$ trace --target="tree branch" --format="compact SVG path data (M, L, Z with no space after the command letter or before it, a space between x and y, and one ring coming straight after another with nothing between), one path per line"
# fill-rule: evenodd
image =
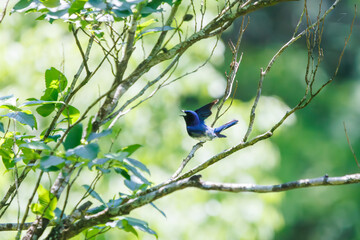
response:
M273 185L267 185L245 184L219 183L205 182L200 182L200 185L196 186L197 187L204 190L212 190L228 192L245 192L268 193L286 191L294 189L298 189L303 188L320 186L339 185L344 185L349 184L360 183L360 174L354 174L337 177L329 177L327 174L322 177L315 178L309 179L302 179L294 181L281 184Z
M117 90L106 99L97 116L93 124L92 132L96 132L103 123L103 121L115 108L119 99L141 76L147 72L154 66L162 62L173 58L178 54L182 54L195 43L199 41L213 36L212 33L215 32L219 34L227 29L235 19L262 8L269 7L281 2L292 1L294 0L260 0L250 4L250 0L246 4L240 5L239 1L234 1L232 7L239 3L239 7L235 10L231 8L227 8L220 17L218 16L208 23L204 28L193 34L187 39L179 43L169 50L165 52L160 52L154 56L150 54L145 60L138 64L138 67L126 78L121 81L115 81L113 85ZM124 72L121 70L121 78Z
M85 229L92 226L106 223L114 217L128 214L133 210L170 194L176 191L190 187L193 187L205 190L211 190L229 192L245 192L270 193L310 187L321 186L343 185L350 184L360 183L360 174L352 174L336 177L330 177L327 175L321 177L309 179L302 179L295 181L274 185L239 184L229 183L215 183L203 181L200 180L201 175L195 175L191 177L176 181L147 194L132 199L118 207L110 207L96 214L87 216L69 226L65 226L57 232L52 231L46 239L67 239L76 235Z
M0 16L0 22L1 24L6 14L7 7L10 0L6 0L3 11L2 12Z

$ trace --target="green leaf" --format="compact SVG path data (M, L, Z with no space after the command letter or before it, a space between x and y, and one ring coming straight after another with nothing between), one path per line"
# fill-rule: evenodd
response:
M126 152L129 154L126 156L129 156L134 153L137 149L138 149L143 145L137 144L132 144L134 145L130 145L121 149L120 151L122 152Z
M105 203L97 192L94 191L96 190L93 190L90 186L85 184L86 185L82 185L92 197L96 199L105 205Z
M35 99L24 103L20 105L20 107L27 106L45 105L59 103L63 103L64 105L64 102L58 101L51 101L39 100Z
M156 9L163 3L166 3L170 5L171 7L173 4L173 0L152 0L151 2L146 5L146 6L151 8Z
M56 7L60 5L60 0L40 0L45 7L52 8Z
M88 167L90 171L91 170L93 166L102 166L106 163L112 159L106 158L101 158L99 159L94 159L88 163Z
M107 174L111 172L110 169L106 168L101 168L103 167L96 166L96 170L98 170L102 172L103 174Z
M57 89L59 93L60 92L64 91L67 85L67 78L58 70L53 67L50 67L52 68L46 70L45 75L46 88L49 89ZM57 0L47 0L50 1L59 1Z
M57 88L47 88L44 93L44 95L40 98L41 100L50 101L57 101L59 92Z
M117 198L119 199L111 200L107 203L108 208L109 207L114 207L112 208L119 207L123 201L123 199L121 198Z
M87 213L91 214L95 214L100 212L106 209L108 207L104 205L100 205L100 206L95 207L88 210Z
M144 183L148 185L152 184L138 171L137 170L136 168L130 165L126 164L124 164L124 167L131 171L132 173L142 181L142 183Z
M47 105L38 106L40 107L36 108L37 113L43 117L46 117L50 115L55 109L55 104L45 104Z
M41 15L37 18L34 20L44 20L46 16L46 14L43 14Z
M106 223L106 226L113 227L111 228L118 227L120 229L127 231L125 232L129 232L133 233L136 237L138 237L138 233L136 231L133 226L130 225L126 219L120 219L122 220L118 220L111 222Z
M117 153L113 153L105 154L105 158L106 156L107 158L116 160L122 163L124 159L128 156L128 153L126 152L121 152Z
M67 150L73 148L74 148L79 145L80 145L81 141L82 134L83 128L82 124L77 124L70 130L63 144L66 151Z
M112 13L116 14L115 15L114 17L120 18L125 18L131 15L132 15L132 4L128 2L124 1L120 4L114 5L112 8Z
M25 106L34 106L41 105L36 110L41 116L46 117L52 113L55 109L55 104L60 103L64 104L64 103L60 101L56 101L58 97L58 91L53 89L47 89L45 92L44 96L40 97L42 98L42 100L34 99L30 101L23 103L25 104L20 105L20 107Z
M104 226L94 226L92 227L87 229L83 232L85 236L85 239L95 239L93 240L97 239L96 236L101 234L102 232L103 234L104 229L108 227Z
M136 34L140 33L141 31L142 30L147 27L154 23L158 22L157 21L156 19L152 19L145 21L145 22L138 25L137 27Z
M144 164L137 160L131 158L127 158L126 157L125 162L129 163L134 166L146 172L150 175L150 171L149 170Z
M43 215L43 217L48 219L50 220L54 218L55 216L54 211L56 208L57 202L57 198L51 193L41 185L40 184L37 190L38 196L38 202L40 203L35 203L31 205L31 209L33 213Z
M105 0L88 0L89 5L95 8L102 9L100 10L104 10L108 7L107 6L104 1Z
M90 143L90 144L78 146L72 149L67 150L66 155L67 156L75 155L79 157L92 160L96 158L100 150L99 147L100 146L96 143Z
M6 96L0 97L0 101L2 101L10 99L14 97L14 95L8 95Z
M0 108L3 108L15 111L22 111L22 109L10 104L2 104L4 105L0 105Z
M14 167L15 165L14 158L13 160L14 154L10 151L12 150L7 148L1 147L0 150L0 155L2 159L2 161L6 169L8 170Z
M130 225L144 232L149 233L156 236L157 239L157 235L155 231L150 228L149 229L148 223L139 219L128 217L124 218L127 220Z
M115 227L115 226L128 232L132 232L133 233L137 236L137 233L134 228L135 228L142 231L156 236L156 238L158 237L155 231L153 231L150 227L149 229L148 223L139 219L134 218L130 217L118 217L118 219L112 222L108 222L106 225L111 227Z
M1 115L4 117L7 117L15 120L20 123L25 125L29 125L33 130L33 128L37 129L36 119L35 119L34 115L24 112L11 112L5 115Z
M135 192L139 190L143 189L143 190L147 188L148 185L144 183L135 182L133 179L129 180L125 179L124 182L125 186L129 188L131 191Z
M25 9L29 7L32 2L33 4L33 0L20 0L20 1L16 3L13 9L13 11L17 11L21 12L27 10Z
M26 164L31 160L36 159L40 159L40 154L34 150L33 149L25 148L21 148L21 150L22 152L20 156L25 164ZM38 166L39 166L39 164L35 165Z
M125 179L130 180L130 175L127 173L129 172L121 168L114 168L115 172L122 175Z
M89 141L89 142L95 139L100 138L104 136L106 136L112 133L112 130L111 129L107 129L99 133L90 133L89 138L88 136L87 141Z
M74 13L79 12L84 9L84 7L85 3L89 0L75 0L71 5L68 11L68 12L70 15Z
M125 221L126 219L130 225L140 230L153 235L157 236L156 232L151 229L148 227L148 223L139 219L128 217L124 217Z
M166 214L153 203L151 201L150 204L152 206L158 211L166 218Z
M121 18L125 18L133 14L132 13L132 12L127 10L121 11L122 10L113 9L112 11L115 15L117 17L121 19Z
M56 156L50 155L52 156L45 156L40 159L40 169L46 172L55 171L59 170L62 166L58 166L60 165L64 163L65 163L65 159Z
M48 136L48 138L44 141L47 142L51 142L52 141L57 142L57 140L62 136L59 134L55 134L57 135L52 135Z
M5 132L4 128L3 123L0 122L0 132L4 132L3 133Z
M138 38L140 38L146 35L153 34L153 33L167 31L175 29L176 28L168 26L165 26L161 27L157 27L146 30L141 32L137 37Z
M92 123L94 116L91 116L89 119L86 130L86 136L89 137L92 132Z
M51 150L51 148L43 142L39 141L33 141L31 142L22 144L18 147L23 148L33 149L46 150Z
M76 108L70 105L68 105L62 113L62 115L68 118L70 122L70 124L73 124L79 119L80 115L80 111Z

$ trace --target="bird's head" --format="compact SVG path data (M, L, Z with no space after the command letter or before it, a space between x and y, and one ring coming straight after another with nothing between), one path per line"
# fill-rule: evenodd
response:
M182 110L183 114L180 116L183 116L185 120L187 126L193 126L197 124L199 124L200 121L198 115L197 116L196 112L189 110Z

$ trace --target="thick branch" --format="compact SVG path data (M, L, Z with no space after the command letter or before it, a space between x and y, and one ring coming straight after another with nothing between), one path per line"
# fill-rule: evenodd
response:
M0 232L3 231L18 231L20 227L21 227L21 231L22 230L26 229L32 225L32 222L27 222L29 223L24 223L22 227L17 223L4 223L0 224Z
M319 186L340 185L360 183L360 174L354 174L337 177L330 177L326 176L310 179L303 179L291 182L275 185L238 184L228 183L213 183L200 180L201 175L196 175L185 179L174 182L157 190L133 199L132 199L118 207L112 208L108 208L94 215L86 216L73 224L65 227L56 233L52 231L52 234L47 237L47 239L67 239L76 235L85 229L95 225L103 224L109 221L114 217L128 214L133 210L179 190L184 189L189 187L193 187L205 190L212 190L230 192L249 192L266 193L284 191L294 189Z
M197 187L204 190L212 190L230 192L246 192L267 193L285 191L302 188L313 187L317 186L340 185L360 183L360 174L354 174L337 177L330 177L327 175L321 177L309 179L302 179L295 181L274 185L267 185L245 184L219 183L201 182Z

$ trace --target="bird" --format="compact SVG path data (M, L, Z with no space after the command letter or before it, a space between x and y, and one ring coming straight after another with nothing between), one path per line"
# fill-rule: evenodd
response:
M212 140L215 138L225 138L226 136L220 133L224 130L238 123L238 120L233 120L219 127L215 128L210 127L206 125L204 120L212 114L211 109L219 100L215 100L209 103L202 107L194 111L188 110L181 110L186 115L182 115L186 123L186 127L188 135L193 138L203 142Z

